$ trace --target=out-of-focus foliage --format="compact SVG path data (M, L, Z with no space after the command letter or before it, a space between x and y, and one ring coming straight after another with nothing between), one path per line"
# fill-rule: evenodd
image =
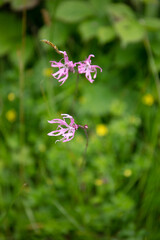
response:
M160 184L160 92L159 82L160 60L160 2L156 0L130 0L125 1L101 0L36 0L32 1L24 0L0 0L0 70L1 74L0 83L0 240L7 240L63 239L92 240L160 240L159 222L160 210L160 198L159 194ZM69 58L75 62L84 60L90 54L95 54L92 64L102 66L103 72L98 71L97 77L92 85L84 76L79 76L78 92L75 100L76 74L69 74L68 80L60 87L58 81L50 75L57 70L50 67L50 60L59 61L61 58L54 49L39 40L46 39L52 42L62 51L67 51ZM66 143L55 143L56 137L48 137L47 133L54 130L54 125L50 126L47 121L59 117L61 113L67 113L73 115L77 124L88 124L89 144L85 161L83 155L86 142L85 133L81 130L76 131L73 141Z

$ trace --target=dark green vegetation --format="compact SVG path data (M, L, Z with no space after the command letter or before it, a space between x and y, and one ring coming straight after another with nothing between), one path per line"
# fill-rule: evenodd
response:
M158 74L160 70L160 2L156 0L138 0L114 1L108 0L69 1L47 0L43 1L29 0L11 0L4 4L5 0L0 0L0 19L0 240L146 240L160 240L160 234L160 126L160 87ZM95 55L91 62L102 67L103 73L98 72L97 78L93 84L86 80L84 76L80 76L78 92L73 110L73 103L76 79L76 74L71 74L65 84L60 87L58 81L50 75L56 70L50 67L49 61L62 59L53 49L39 40L46 39L54 43L62 51L66 50L71 60L76 61L84 60L91 53ZM81 130L77 131L73 140L67 143L59 142L55 144L56 137L48 137L47 133L57 128L46 121L59 117L61 113L73 114L77 124L88 124L89 144L85 163L83 157L86 142L85 133Z

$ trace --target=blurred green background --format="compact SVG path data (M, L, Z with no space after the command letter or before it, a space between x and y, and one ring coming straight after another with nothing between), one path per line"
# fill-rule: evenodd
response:
M159 78L160 64L160 4L159 0L63 0L0 0L0 240L69 240L160 240L160 234L160 88ZM46 39L52 42L62 51L67 51L69 58L75 62L84 60L90 54L95 54L91 64L99 65L104 70L101 74L99 70L95 81L92 85L82 74L79 79L79 86L74 109L74 117L77 124L88 124L89 143L86 159L84 164L83 154L86 142L85 133L81 130L76 131L74 139L66 143L59 142L55 144L56 137L48 137L47 133L56 129L56 126L48 124L47 120L60 117L61 112L71 114L76 82L76 74L71 74L65 84L60 87L57 80L50 75L58 69L50 68L50 60L59 61L61 58L54 49L39 40Z

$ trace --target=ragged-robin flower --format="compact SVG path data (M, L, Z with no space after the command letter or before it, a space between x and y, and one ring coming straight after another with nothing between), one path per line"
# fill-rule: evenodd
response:
M102 68L97 65L91 65L91 61L90 58L92 57L96 57L92 54L90 54L86 60L76 63L76 64L80 64L78 66L78 72L79 74L83 74L84 73L86 78L92 83L93 83L95 78L96 78L97 74L97 68L99 68L102 73ZM93 77L92 78L92 73L94 73Z
M74 68L76 65L77 64L73 64L73 61L69 61L68 55L67 55L66 51L58 51L65 56L64 57L64 58L58 62L54 61L50 61L51 63L51 67L58 67L59 69L56 73L52 74L53 77L59 80L59 82L61 82L60 86L67 80L69 73L69 72L73 72L73 73L75 72ZM62 63L62 60L64 60L64 63Z
M52 123L56 123L59 124L56 130L49 133L47 134L50 136L58 136L62 135L62 139L58 140L55 140L57 141L55 142L60 141L66 142L72 140L74 136L75 132L79 127L85 129L89 128L88 127L87 125L83 126L79 125L76 124L73 117L68 114L61 114L62 117L63 115L63 120L61 119L54 119L50 121L47 121L52 124ZM66 118L70 119L70 123L68 124L65 119L68 119Z

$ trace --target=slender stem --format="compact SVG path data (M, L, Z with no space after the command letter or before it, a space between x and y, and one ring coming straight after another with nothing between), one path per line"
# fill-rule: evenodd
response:
M152 52L151 46L147 35L146 38L144 40L144 45L146 49L148 55L150 66L155 82L156 87L157 89L158 99L159 105L160 103L160 81L157 69L156 70L156 66Z

